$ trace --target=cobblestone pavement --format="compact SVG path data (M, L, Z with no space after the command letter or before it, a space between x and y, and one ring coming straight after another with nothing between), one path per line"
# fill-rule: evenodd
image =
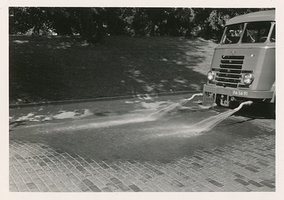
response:
M157 104L182 99L178 96L160 98L156 101L147 104L142 100L107 101L39 107L30 107L10 110L11 125L9 143L9 188L11 192L164 192L233 192L275 192L275 121L271 119L243 120L236 117L232 117L208 135L203 137L199 136L195 139L171 137L158 137L143 142L144 137L157 136L156 127L164 127L166 131L168 126L174 129L183 124L183 119L186 124L197 116L201 119L217 114L213 112L182 112L179 117L172 116L171 121L164 120L156 123L124 125L119 128L111 127L107 129L102 128L83 132L73 127L83 127L112 117L120 117L114 113L132 113L136 109L147 108ZM60 132L51 133L49 127L68 128ZM63 114L74 115L74 119L61 119ZM33 128L25 128L25 125L40 125ZM47 125L43 126L50 118L56 122L48 121ZM83 110L81 115L77 116L79 110ZM86 119L79 118L86 115ZM86 108L90 111L85 113ZM155 131L150 133L150 129Z
M23 140L10 140L10 169L9 176L10 192L125 192L207 192L212 191L216 192L233 191L245 192L254 191L275 191L275 134L263 135L251 138L246 138L236 143L216 148L209 152L205 149L197 149L192 156L186 156L167 163L142 161L136 160L122 160L118 159L111 162L106 160L96 160L89 158L83 158L76 154L71 155L59 149L54 149L47 145L42 143L33 143Z

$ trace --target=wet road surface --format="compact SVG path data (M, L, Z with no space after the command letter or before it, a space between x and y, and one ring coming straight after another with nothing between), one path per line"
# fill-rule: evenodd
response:
M183 96L171 96L152 99L141 99L123 100L51 106L10 109L10 191L105 191L109 192L128 191L168 191L190 191L275 191L275 120L260 113L250 116L253 111L246 108L227 118L210 130L202 132L194 124L227 111L223 109L204 109L196 104L196 99L182 107L154 118L149 117L150 114L172 103L180 102Z

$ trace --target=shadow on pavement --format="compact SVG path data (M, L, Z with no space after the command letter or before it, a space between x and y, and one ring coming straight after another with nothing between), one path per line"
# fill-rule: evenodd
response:
M250 106L246 106L244 107L239 111L234 114L236 116L242 116L251 118L262 119L275 119L275 109L273 106L266 104L253 104Z

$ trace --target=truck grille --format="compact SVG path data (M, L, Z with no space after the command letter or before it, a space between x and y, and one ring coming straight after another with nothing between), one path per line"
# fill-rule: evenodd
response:
M246 88L247 86L242 84L242 74L245 73L252 73L252 71L248 70L242 70L244 60L245 56L228 56L222 55L220 64L220 68L212 68L212 70L216 72L215 83L216 85L220 86L237 88L238 87Z

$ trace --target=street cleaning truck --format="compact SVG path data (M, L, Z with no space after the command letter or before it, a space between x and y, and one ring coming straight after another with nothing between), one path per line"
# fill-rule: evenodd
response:
M245 101L249 101L261 103L267 103L270 105L275 106L276 99L275 80L275 55L276 29L275 10L269 10L267 11L261 11L238 16L234 17L227 21L224 30L220 43L215 49L210 69L207 75L207 82L203 88L203 102L208 102L209 99L213 100L217 105L227 107L236 107L241 103Z

